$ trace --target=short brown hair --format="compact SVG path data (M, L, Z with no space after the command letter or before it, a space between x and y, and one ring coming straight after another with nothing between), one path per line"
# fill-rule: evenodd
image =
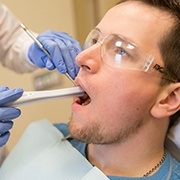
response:
M148 5L152 6L161 10L169 13L174 20L174 24L173 25L169 30L164 37L162 37L160 42L159 43L160 51L162 55L164 63L164 67L167 72L177 81L180 82L180 0L122 0L117 4L122 3L128 1L140 1ZM170 122L170 127L180 116L180 110L170 117L171 121ZM168 82L164 79L163 78L162 83L163 84L170 83L172 82Z
M163 36L159 45L161 54L163 58L165 70L173 77L179 82L180 80L180 0L121 0L118 4L128 1L139 1L149 5L167 12L171 15L174 20L174 24L168 32L164 37Z

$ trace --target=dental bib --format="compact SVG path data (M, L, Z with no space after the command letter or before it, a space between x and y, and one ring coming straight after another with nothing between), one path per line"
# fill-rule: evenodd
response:
M57 180L90 180L94 179L103 180L107 180L108 178L97 167L93 167L81 153L74 148L67 140L62 141L61 139L65 136L57 129L47 120L42 120L33 123L29 125L27 129L17 144L12 151L8 156L2 165L0 169L0 179L5 180L50 180L48 179Z

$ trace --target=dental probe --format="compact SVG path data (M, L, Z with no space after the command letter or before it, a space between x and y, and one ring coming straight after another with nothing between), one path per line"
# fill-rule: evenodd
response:
M63 89L53 90L35 91L24 92L22 96L18 99L17 100L10 103L6 104L6 106L13 106L15 107L20 106L22 105L31 103L36 102L47 100L54 99L61 99L66 98L79 97L84 95L84 92L80 86L76 86L76 87L65 88Z
M22 28L32 39L39 47L48 57L50 60L51 58L49 52L46 50L40 42L33 34L23 23L20 23L20 25ZM70 77L68 73L65 73L66 77L73 82L74 85L76 85L75 81Z

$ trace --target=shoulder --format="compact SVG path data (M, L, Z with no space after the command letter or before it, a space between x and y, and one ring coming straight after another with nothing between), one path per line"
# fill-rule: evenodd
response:
M172 168L173 170L172 175L172 179L175 180L179 180L180 178L180 162L179 162L174 158L172 156Z
M74 148L76 148L84 157L85 155L85 150L86 144L75 139L71 138L69 139L68 140ZM59 124L54 124L55 127L60 131L61 131L61 133L65 136L67 136L69 133L68 125L65 123L57 123Z
M57 123L59 124L54 124L55 127L60 131L61 131L64 136L67 136L69 134L68 125L65 123Z

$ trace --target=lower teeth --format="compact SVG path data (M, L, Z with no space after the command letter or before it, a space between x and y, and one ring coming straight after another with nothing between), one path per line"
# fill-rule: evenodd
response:
M86 106L87 105L92 101L89 99L87 100L83 103L82 102L82 106Z

